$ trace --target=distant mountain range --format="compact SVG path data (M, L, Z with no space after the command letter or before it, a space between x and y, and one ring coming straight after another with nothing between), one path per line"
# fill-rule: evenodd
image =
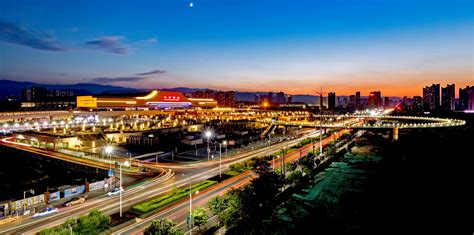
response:
M20 82L8 80L0 80L0 95L2 99L9 96L21 96L21 90L24 88L30 88L34 86L46 87L47 89L56 90L69 90L74 91L74 94L79 95L85 95L105 93L119 93L128 92L141 91L136 89L116 86L105 85L86 83L82 83L67 85L42 84L30 82Z
M0 80L0 99L4 99L9 96L21 96L21 90L24 88L30 88L34 86L38 86L45 87L52 90L71 90L77 95L85 95L111 93L110 94L133 92L142 92L152 90L150 89L140 89L117 86L86 83L82 83L66 85L43 84L30 82L21 82L9 80ZM255 101L255 95L265 95L269 92L244 92L236 91L236 100L241 101ZM299 94L297 95L292 95L293 102L313 103L314 104L319 103L319 97L317 96L305 94ZM159 90L178 91L185 93L189 93L201 90L209 90L206 88L199 88L178 87L174 88L165 88ZM401 99L398 97L390 97L390 99L396 100ZM348 96L337 96L341 98L348 98ZM323 102L326 103L326 97Z

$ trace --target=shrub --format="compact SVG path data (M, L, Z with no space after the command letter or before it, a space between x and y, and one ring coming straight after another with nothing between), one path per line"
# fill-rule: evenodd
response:
M146 213L156 209L158 209L170 203L181 199L189 195L190 191L189 187L177 190L173 190L172 192L160 197L151 200L132 207L132 210L141 213ZM216 181L206 180L192 186L191 193L193 193L208 187L216 183Z

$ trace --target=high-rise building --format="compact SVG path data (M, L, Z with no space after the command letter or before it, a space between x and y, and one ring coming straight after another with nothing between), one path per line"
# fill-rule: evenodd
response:
M329 92L328 95L328 109L330 110L334 110L336 106L336 96L335 92Z
M370 92L368 101L369 105L371 108L380 107L382 104L381 92L379 91L373 91L371 92Z
M44 101L55 100L65 98L69 98L74 96L74 92L70 90L49 90L44 87L40 87L34 86L29 89L27 88L23 88L21 92L21 97L22 101Z
M420 96L415 96L413 97L412 110L415 112L422 112L423 110L423 98Z
M21 92L21 101L22 99L21 107L25 109L29 109L33 110L38 109L48 110L61 109L68 109L73 108L76 104L74 92L70 90L49 90L44 87L34 86L30 88L23 88Z
M228 107L234 107L235 105L235 92L233 91L229 91L225 92L225 106Z
M235 103L235 92L233 91L226 91L228 92L220 91L209 90L205 90L203 91L196 91L191 94L192 97L195 98L212 99L216 100L218 106L223 107L234 107ZM256 96L256 100L258 98L257 94ZM258 102L258 100L255 101Z
M254 102L259 102L260 101L260 97L257 93L256 95L255 93Z
M360 109L362 105L361 102L361 100L360 91L357 91L355 95L355 107L358 109Z
M342 106L343 108L347 108L349 104L348 98L346 97L344 97L342 101Z
M354 95L350 95L349 100L349 105L352 107L356 107L356 96Z
M192 97L194 98L198 98L213 99L215 98L215 95L213 90L202 90L200 91L196 91L192 93Z
M282 103L286 103L285 95L286 94L282 92L278 92L276 95L276 99L277 103L284 104Z
M444 110L454 110L455 108L455 84L450 84L452 85L447 84L447 86L442 88L441 91L441 104Z
M273 103L274 101L274 93L272 92L268 92L267 99L268 97L268 102Z
M35 86L31 88L31 100L34 101L40 101L45 100L48 95L48 92L46 88L44 87L37 87Z
M225 105L225 100L226 102L225 96L225 92L220 91L213 94L215 95L214 98L217 102L218 107L224 107Z
M467 86L464 88L460 88L459 91L459 109L462 110L474 110L473 106L473 102L474 86Z
M29 101L33 100L31 98L31 89L23 88L21 94L21 100L24 101Z
M423 105L425 110L438 110L440 106L440 84L432 84L432 86L426 86L423 90L423 100L424 104Z
M234 107L235 101L235 92L233 91L229 91L225 92L223 91L219 91L214 93L214 97L211 97L217 101L217 105L220 107Z
M388 97L384 97L384 107L389 107L390 105L390 98Z

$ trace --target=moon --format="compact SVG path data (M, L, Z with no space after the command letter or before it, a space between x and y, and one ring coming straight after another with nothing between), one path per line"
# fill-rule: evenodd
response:
M189 5L190 8L192 8L194 4L192 3L194 2L190 2Z

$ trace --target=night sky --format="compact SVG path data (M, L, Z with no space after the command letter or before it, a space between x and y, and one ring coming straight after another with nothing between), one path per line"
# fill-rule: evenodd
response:
M87 82L141 88L164 88L181 86L248 91L283 91L294 94L313 93L321 87L345 96L359 90L366 94L372 90L381 90L383 95L421 95L421 87L433 83L456 83L457 88L474 82L474 0L424 0L377 0L353 1L331 0L324 1L268 0L198 0L194 1L172 0L126 1L118 0L102 1L0 0L0 79L57 84L83 83Z

